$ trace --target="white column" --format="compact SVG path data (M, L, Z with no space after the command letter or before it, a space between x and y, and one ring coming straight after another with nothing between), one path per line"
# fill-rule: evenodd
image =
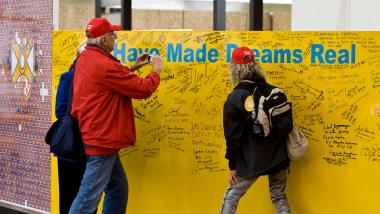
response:
M59 28L59 0L53 0L53 22L54 30L60 29Z
M293 0L292 7L292 30L298 30L303 31L312 30L316 31L341 30L343 31L348 30L352 31L367 30L380 30L380 15L379 11L380 5L380 1L374 0L300 0Z

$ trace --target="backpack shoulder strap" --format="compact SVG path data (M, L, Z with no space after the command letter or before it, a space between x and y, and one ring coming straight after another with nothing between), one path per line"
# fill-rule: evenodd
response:
M235 88L234 90L237 89L241 89L245 90L249 92L253 98L254 106L253 110L247 117L247 121L253 121L255 120L258 113L258 110L257 105L258 107L260 97L262 96L259 89L260 85L260 83L252 81L246 80L244 80L238 84Z
M241 89L246 90L250 92L254 98L254 100L255 106L258 102L258 101L261 91L259 90L260 84L256 82L246 80L246 81L243 82L243 81L236 86L235 89Z
M74 83L74 79L75 73L76 63L80 55L80 53L79 53L74 60L73 63L70 68L69 71L72 71L72 77L70 83L70 89L68 98L67 107L66 115L71 115L72 103L73 94L74 86L73 88Z

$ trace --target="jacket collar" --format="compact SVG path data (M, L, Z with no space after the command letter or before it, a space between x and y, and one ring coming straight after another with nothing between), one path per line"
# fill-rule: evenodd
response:
M111 54L105 51L105 50L98 46L94 45L88 45L87 44L86 49L95 51L100 53L112 59L113 60L120 62L120 60L119 60Z
M253 84L257 85L258 84L265 84L266 82L266 80L262 78L256 77L252 77L254 78L244 79L238 83L241 84Z
M239 82L234 88L234 90L237 89L242 88L246 89L248 88L253 89L258 86L267 84L265 79L256 77L253 78L245 79Z

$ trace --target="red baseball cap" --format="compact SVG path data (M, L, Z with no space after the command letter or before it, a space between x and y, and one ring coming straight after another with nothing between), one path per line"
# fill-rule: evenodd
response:
M255 63L255 58L254 54L251 49L250 49L246 47L239 47L234 50L232 54L232 62L234 63L243 64L247 64L252 62Z
M119 25L111 25L111 23L105 18L93 18L88 24L86 28L86 34L88 38L96 38L101 36L109 32L114 31L119 31L121 30L121 26Z

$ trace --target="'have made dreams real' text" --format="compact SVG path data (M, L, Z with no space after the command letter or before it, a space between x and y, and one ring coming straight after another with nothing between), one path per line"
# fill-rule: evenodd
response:
M202 63L213 63L218 62L220 55L218 49L212 48L208 48L206 44L203 44L199 47L185 47L180 43L175 44L169 43L167 45L167 54L166 59L169 64L170 62L177 63L195 63L193 62ZM311 64L356 64L356 44L351 44L349 47L337 49L330 49L321 44L311 44L309 49L310 61ZM270 49L266 48L262 49L251 48L255 55L256 62L265 63L293 63L298 64L303 62L305 55L301 49ZM160 55L159 49L155 48L132 48L134 47L127 48L125 43L115 44L113 55L124 63L136 61L137 57L142 54L145 53ZM232 53L238 46L237 44L226 44L226 51L222 51L226 54L226 62L230 62Z

